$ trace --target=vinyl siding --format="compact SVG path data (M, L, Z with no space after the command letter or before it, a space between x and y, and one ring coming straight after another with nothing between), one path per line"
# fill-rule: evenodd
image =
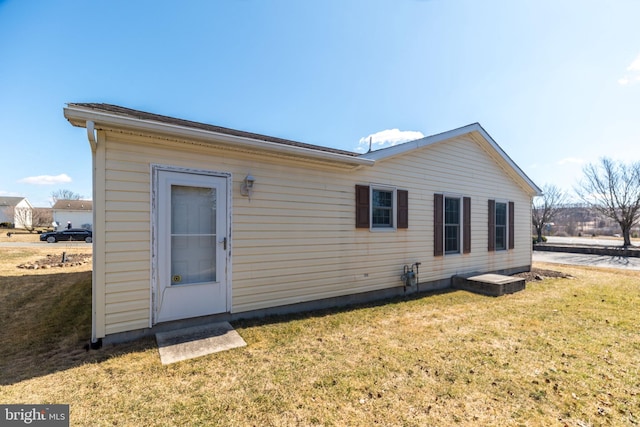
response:
M377 162L375 166L354 170L298 159L220 149L215 147L109 132L106 139L104 194L103 256L95 262L105 264L97 285L105 305L98 331L108 334L147 327L151 325L151 163L231 173L233 178L232 199L232 312L240 312L399 286L403 265L421 261L420 282L434 281L460 273L496 270L529 265L531 260L529 195L510 177L508 167L500 165L482 145L468 136L421 148L408 154ZM394 186L409 192L409 228L388 232L377 232L355 228L355 184L367 185L376 184ZM433 256L433 193L457 194L471 198L472 239L470 254ZM515 201L515 250L487 252L487 199ZM251 200L240 195L240 183L249 172L257 179Z

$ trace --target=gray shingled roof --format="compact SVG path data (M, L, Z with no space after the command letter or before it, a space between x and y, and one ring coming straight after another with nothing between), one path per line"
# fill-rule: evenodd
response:
M319 151L332 153L355 157L360 155L354 152L309 144L290 140L243 131L207 124L155 114L104 103L69 103L68 107L77 107L91 109L100 112L118 115L141 120L151 121L180 126L224 134L234 136L242 137L274 143L304 148Z
M5 206L3 207L10 206L15 206L23 200L26 199L23 197L0 197L0 206Z
M53 207L54 210L77 210L92 211L92 200L66 200L57 200Z

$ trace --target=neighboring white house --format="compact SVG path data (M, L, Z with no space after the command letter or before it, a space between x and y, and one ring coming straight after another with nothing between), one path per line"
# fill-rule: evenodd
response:
M91 200L57 200L53 207L53 221L58 224L57 228L60 229L67 228L69 223L74 228L85 228L91 230L93 223L93 204Z
M477 123L429 137L364 154L301 143L138 111L106 104L68 104L63 113L72 125L86 128L93 156L94 249L92 339L137 335L168 326L166 322L206 316L197 320L226 319L316 308L369 299L450 287L452 275L485 272L514 273L531 269L531 200L541 191ZM420 262L419 285L407 288L401 279L404 270Z
M30 229L32 226L32 219L33 207L27 199L23 197L0 197L0 223L10 223L13 227L23 229Z

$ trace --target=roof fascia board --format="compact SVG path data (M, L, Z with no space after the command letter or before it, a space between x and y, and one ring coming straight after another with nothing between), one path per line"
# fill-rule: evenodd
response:
M430 145L450 139L459 137L468 134L478 133L492 148L499 156L531 189L536 196L542 195L542 190L523 172L482 127L479 123L474 123L469 125L427 137L361 155L360 157L376 160L384 160Z
M314 150L307 148L280 144L268 141L254 139L182 126L139 119L87 109L72 107L64 107L64 115L71 124L78 127L86 127L86 121L93 121L97 130L102 125L167 134L179 137L192 138L225 143L231 145L311 158L360 166L372 166L376 163L374 159L362 158L358 156L353 157L340 154Z
M428 136L420 139L399 144L392 147L386 148L361 155L360 157L376 160L384 160L430 145L449 139L455 138L473 131L478 124L476 123L434 135Z
M542 191L524 172L493 139L482 127L482 126L476 123L477 129L476 131L481 135L483 139L489 143L492 147L510 167L513 170L522 178L533 191L535 196L542 196Z

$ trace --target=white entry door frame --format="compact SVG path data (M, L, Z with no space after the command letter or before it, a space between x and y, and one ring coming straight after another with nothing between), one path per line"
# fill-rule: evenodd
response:
M231 197L232 180L230 173L201 170L161 165L152 165L152 293L151 297L152 311L152 325L161 322L183 319L231 311L232 292L231 277Z

